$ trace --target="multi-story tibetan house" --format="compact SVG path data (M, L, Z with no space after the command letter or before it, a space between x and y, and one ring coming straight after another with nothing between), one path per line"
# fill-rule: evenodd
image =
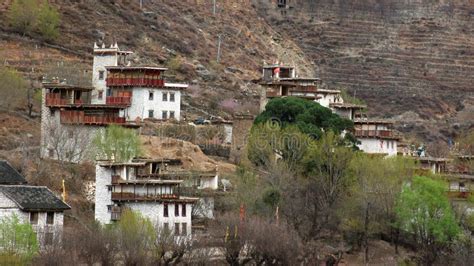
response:
M71 162L79 162L95 157L91 148L92 140L99 130L105 126L114 124L129 127L138 127L143 119L158 119L163 120L172 119L179 120L181 115L181 92L187 88L186 84L169 83L164 81L163 73L167 68L155 67L135 67L129 66L128 56L133 52L119 50L117 43L107 48L94 45L94 56L92 80L92 87L81 87L61 83L58 79L43 83L41 154L42 158L48 158Z
M350 104L344 102L341 96L341 91L337 90L322 89L320 79L316 78L307 78L297 77L295 69L293 66L278 64L266 65L263 68L261 86L264 88L260 106L262 112L269 100L273 98L282 97L293 96L310 100L317 102L323 106L329 108L334 112L346 118L354 120L357 112L366 107L362 105Z
M190 235L192 227L193 206L198 202L198 198L181 196L181 189L185 184L185 180L180 179L180 175L170 175L166 169L170 165L177 164L177 160L166 160L137 160L127 163L99 162L96 167L95 219L104 224L109 224L119 220L122 212L126 208L140 213L151 220L155 225L163 228L168 229L176 235ZM214 181L215 176L204 182L200 183L202 187L207 187L212 188L218 182Z
M400 139L393 130L393 122L384 120L360 119L354 119L354 135L360 143L358 147L363 151L370 154L379 154L391 156L397 155L397 146Z

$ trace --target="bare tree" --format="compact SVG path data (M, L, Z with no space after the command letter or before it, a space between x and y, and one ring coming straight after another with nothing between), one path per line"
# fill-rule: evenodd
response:
M45 138L44 148L52 149L56 160L68 162L78 162L82 161L90 156L92 152L92 147L91 143L94 136L89 128L81 127L70 127L62 125L53 119L51 119L48 123L43 137Z

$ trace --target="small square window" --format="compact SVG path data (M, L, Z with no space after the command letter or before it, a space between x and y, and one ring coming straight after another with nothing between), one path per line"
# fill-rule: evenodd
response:
M103 99L103 91L99 91L98 94L98 99L101 100Z
M47 216L46 223L50 225L54 224L54 212L47 212Z
M154 116L154 110L149 110L148 112L148 116L149 118L153 118Z
M182 212L181 212L183 217L186 217L186 204L182 204Z
M174 111L170 111L169 116L170 119L175 119L175 112Z
M170 93L170 102L174 102L175 100L175 94L174 93Z
M149 99L151 102L154 98L154 93L153 92L149 92Z
M179 217L179 204L176 203L174 207L175 211L175 217Z
M167 98L168 94L164 92L162 95L162 101L168 101L168 96Z
M163 227L164 232L168 233L169 231L169 223L165 223L164 222Z
M30 224L38 224L38 212L31 212L30 215Z
M54 156L54 150L51 148L49 148L48 151L48 157L53 158Z
M180 224L179 223L175 223L174 230L175 230L175 234L176 236L180 234Z
M104 72L105 71L101 70L99 72L99 80L104 80Z
M164 206L164 212L163 216L165 217L169 217L168 208L168 204L165 203Z
M164 120L168 119L167 115L167 111L162 111L162 119Z
M69 138L73 138L74 136L74 132L71 128L68 132L68 136Z
M187 223L182 223L182 227L181 234L184 236L188 235L187 234Z

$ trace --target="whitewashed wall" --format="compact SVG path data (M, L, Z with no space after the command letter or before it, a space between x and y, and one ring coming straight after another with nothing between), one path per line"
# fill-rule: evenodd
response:
M144 119L145 118L149 118L149 110L154 110L153 114L154 118L159 119L163 119L162 114L163 110L168 112L167 116L169 117L170 111L175 111L175 120L180 120L181 114L181 90L169 90L153 88L147 88L139 87L133 89L132 103L130 107L126 109L127 116L126 114L127 121L134 121L138 118ZM174 93L175 97L174 102L170 101L170 93ZM167 101L163 101L163 93L168 93ZM149 93L153 91L153 100L149 100Z
M361 150L367 153L373 153L388 154L389 156L393 156L397 154L397 141L395 140L378 139L374 138L358 138L358 140L362 143L357 146L361 149ZM387 142L389 143L388 148L387 146Z
M110 54L102 55L94 54L93 64L92 85L94 88L91 98L92 100L92 104L106 104L106 81L107 75L106 66L117 66L118 62L118 58L117 54ZM99 79L99 71L104 71L104 79L102 80ZM103 91L103 95L102 100L98 100L98 91Z
M111 179L112 173L111 168L102 167L98 165L96 167L96 180L95 203L95 219L99 222L103 224L107 224L111 222L111 214L108 210L108 205L113 205L111 198L112 195L107 186L111 184Z

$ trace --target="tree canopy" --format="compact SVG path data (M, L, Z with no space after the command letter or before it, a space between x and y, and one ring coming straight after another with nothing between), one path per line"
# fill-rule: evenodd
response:
M318 140L321 136L323 131L332 131L338 134L345 130L353 128L353 122L348 119L343 118L333 112L329 109L320 105L319 103L295 97L287 97L283 98L276 98L269 101L264 110L255 120L255 124L260 124L269 121L274 121L281 124L279 125L284 128L290 125L296 125L300 131L311 136Z
M400 229L414 236L415 240L421 249L421 258L424 263L431 265L436 259L439 252L456 238L460 232L455 216L446 194L446 190L447 186L442 182L426 177L414 177L412 182L405 184L399 197L396 205L397 223Z

